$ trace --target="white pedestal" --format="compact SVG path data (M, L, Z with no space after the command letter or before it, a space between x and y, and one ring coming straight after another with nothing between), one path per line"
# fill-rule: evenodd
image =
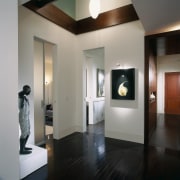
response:
M31 154L25 155L20 155L20 177L21 179L25 177L33 172L38 169L47 164L47 150L34 145L26 145L27 147L31 147L33 149Z

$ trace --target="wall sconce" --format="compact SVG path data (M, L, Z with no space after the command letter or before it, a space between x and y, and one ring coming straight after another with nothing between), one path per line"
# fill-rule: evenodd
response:
M89 8L90 14L94 20L95 19L98 17L98 16L100 12L100 0L90 0L89 4Z
M121 66L119 62L117 62L116 65L118 67L120 67Z

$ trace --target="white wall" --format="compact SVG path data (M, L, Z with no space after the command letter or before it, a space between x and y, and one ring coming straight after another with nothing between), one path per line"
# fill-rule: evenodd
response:
M104 120L105 120L105 100L101 98L98 100L93 101L93 124L99 123L100 122Z
M143 143L144 141L144 31L142 25L139 21L128 23L121 25L97 31L84 34L78 36L77 57L79 60L79 67L83 66L84 68L77 69L78 77L79 81L77 85L84 88L82 92L80 89L78 96L81 101L78 112L81 112L83 115L76 119L80 119L77 123L82 124L82 117L85 118L85 114L79 110L82 108L85 113L85 99L84 101L85 93L85 84L81 83L86 81L84 79L85 72L83 50L96 48L101 47L105 47L105 90L106 94L105 103L105 136L119 139L138 142ZM136 82L135 86L136 94L135 100L133 101L111 100L111 91L111 75L110 77L111 70L117 68L116 63L120 63L122 67L132 67L136 68ZM83 127L85 130L85 121Z
M34 64L33 61L34 57L33 46L33 41L35 36L39 38L47 41L52 43L56 45L55 49L52 51L56 53L53 59L54 75L53 73L54 80L53 84L55 88L53 93L54 95L54 101L53 105L54 109L54 136L57 140L62 137L75 131L75 124L76 110L76 77L75 79L76 68L75 70L76 65L74 48L76 43L76 39L74 35L68 32L43 18L24 7L20 6L19 9L19 88L21 88L25 83L30 85L32 88L32 93L30 98L31 110L31 116L30 114L31 122L31 131L32 133L29 141L34 144L34 107L33 103L34 99L33 90L34 79L33 74L34 69L33 68Z
M177 55L173 55L159 56L157 58L157 74L158 72L157 78L158 76L157 83L157 112L160 113L164 113L164 104L165 90L164 92L165 86L165 72L180 72L180 54L175 54Z
M123 6L130 4L132 4L131 0L100 0L101 6L100 12L103 12L108 11L113 9L117 9L115 8ZM89 1L91 0L76 0L76 19L79 20L85 18L90 17L89 8Z
M19 12L19 23L19 44L20 53L19 58L20 66L19 77L20 81L19 86L26 82L31 85L33 84L33 37L35 36L53 43L57 45L57 57L54 64L54 75L55 93L54 108L56 113L54 115L55 120L54 124L55 138L59 139L60 138L75 131L85 131L86 125L85 121L86 117L85 110L86 106L85 89L85 58L83 52L84 50L97 48L101 47L105 48L105 76L106 85L105 89L106 93L105 106L105 135L108 137L143 143L144 139L144 57L144 29L139 21L128 23L113 27L76 36L53 24L23 7L20 7ZM111 79L110 74L112 69L117 68L116 63L120 63L124 67L136 67L136 99L133 101L118 101L112 100L110 95L111 91L110 86ZM33 106L32 111L31 115L33 115ZM31 123L33 124L33 117Z
M0 112L1 116L0 121L1 125L0 130L0 180L19 180L19 139L18 132L19 134L18 121L18 13L17 11L18 1L7 0L5 1L0 1L0 16L1 30L0 37L1 41L0 46L1 51L0 72L0 77L1 85L0 92L1 96L0 107Z

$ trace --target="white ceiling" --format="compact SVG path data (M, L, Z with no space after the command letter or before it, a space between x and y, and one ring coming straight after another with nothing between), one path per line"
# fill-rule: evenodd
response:
M146 32L163 31L170 30L175 30L180 29L180 4L180 0L132 0L133 5L143 25ZM171 26L175 26L176 29L172 29L174 28ZM176 27L178 26L179 24L179 27Z

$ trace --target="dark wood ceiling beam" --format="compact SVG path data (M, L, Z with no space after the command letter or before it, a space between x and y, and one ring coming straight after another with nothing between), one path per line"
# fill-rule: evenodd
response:
M100 14L97 19L94 19L90 17L77 21L76 21L52 4L51 3L46 5L41 8L37 7L32 1L25 3L24 6L40 15L45 18L58 25L71 32L75 34L80 34L97 30L117 25L137 20L139 19L134 8L132 4L128 5L109 11Z
M54 1L55 0L31 0L36 6L40 8L41 7L45 6L45 5Z
M121 24L137 20L139 19L133 6L132 5L128 5L109 11L105 12L99 15L97 19L93 19L90 17L77 21L77 34L85 33L88 32L105 28Z
M32 1L25 3L24 6L38 14L43 17L47 19L61 27L75 34L76 34L76 21L52 4L51 3L44 6L40 8L37 7Z

